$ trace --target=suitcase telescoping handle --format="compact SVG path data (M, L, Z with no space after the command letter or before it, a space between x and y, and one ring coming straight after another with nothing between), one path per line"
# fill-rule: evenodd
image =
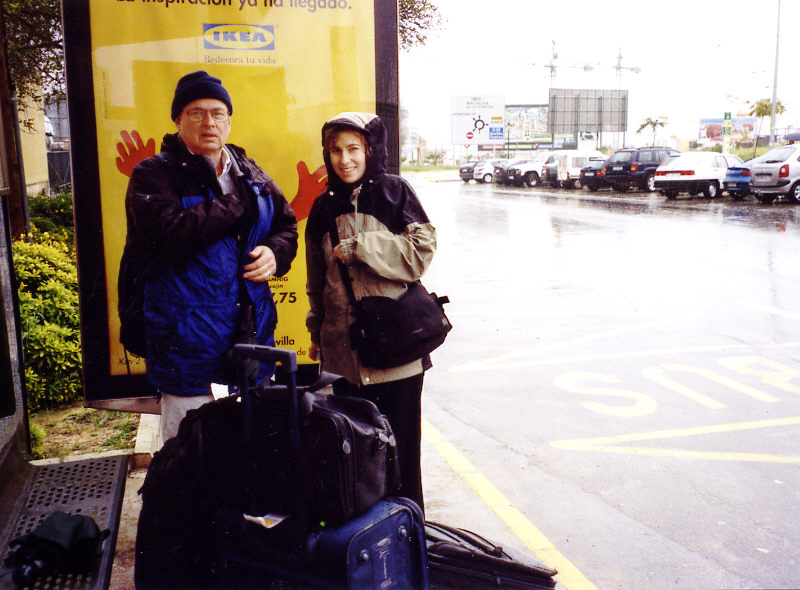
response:
M295 351L274 347L251 344L235 344L233 351L234 360L240 361L250 358L265 362L275 362L280 364L287 370L293 374L297 372L297 359Z
M288 389L290 400L290 420L289 429L295 460L299 460L301 448L299 406L297 383L297 372L298 368L296 355L294 351L280 348L250 344L237 344L233 347L232 356L239 370L239 386L241 398L244 405L244 435L248 452L255 454L254 431L253 396L256 384L250 385L246 369L247 360L254 359L263 362L273 362L282 366L288 377ZM295 470L294 477L295 488L298 492L297 499L296 515L304 530L308 520L307 513L299 492L302 488L300 470ZM252 509L256 506L255 489L251 488L250 504ZM255 456L253 456L252 465L256 465Z
M288 377L288 387L290 395L290 430L293 449L298 453L301 447L299 413L296 376L298 367L296 353L291 350L252 344L236 344L233 348L232 358L239 368L239 388L245 414L244 427L244 437L249 446L253 444L253 413L252 402L253 388L249 382L244 367L248 359L255 359L262 362L273 362L279 364L286 370Z

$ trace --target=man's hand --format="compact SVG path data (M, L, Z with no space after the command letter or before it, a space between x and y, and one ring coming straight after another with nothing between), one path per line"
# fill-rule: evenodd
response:
M274 254L271 249L266 246L259 245L248 254L254 260L244 267L245 272L242 277L253 282L263 282L267 281L272 277L276 270L276 260Z
M137 164L147 158L155 155L155 140L152 138L148 139L147 144L143 142L138 132L134 129L130 134L124 130L120 132L123 141L117 143L117 149L120 155L116 160L117 167L120 172L129 177Z
M290 203L298 222L308 217L312 204L318 195L325 189L327 181L327 172L325 166L321 166L312 174L310 173L307 164L303 161L297 162L298 180L298 189L296 195Z
M312 342L309 349L309 359L316 361L321 361L320 354L320 345Z

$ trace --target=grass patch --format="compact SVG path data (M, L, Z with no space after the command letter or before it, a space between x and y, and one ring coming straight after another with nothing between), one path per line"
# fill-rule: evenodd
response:
M140 418L139 414L125 412L84 408L80 402L52 410L45 410L32 414L30 418L31 430L37 429L42 435L36 458L62 458L70 456L125 449L134 447Z

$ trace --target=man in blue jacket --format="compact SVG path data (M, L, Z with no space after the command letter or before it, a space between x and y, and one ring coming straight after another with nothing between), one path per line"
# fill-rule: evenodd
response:
M245 333L257 344L272 344L277 315L268 279L286 274L297 251L297 223L292 209L277 185L240 147L226 143L231 130L232 100L220 80L201 70L181 77L176 88L170 112L178 133L165 135L160 153L139 163L131 175L126 197L128 232L126 247L144 252L147 261L144 304L147 377L161 392L161 441L173 436L187 410L212 400L210 383L234 384L235 372L228 354L235 340ZM271 367L262 367L260 377L268 376Z

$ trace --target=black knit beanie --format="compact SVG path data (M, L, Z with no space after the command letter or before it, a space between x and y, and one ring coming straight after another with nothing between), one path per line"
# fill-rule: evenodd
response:
M176 120L186 105L198 99L207 98L220 100L227 105L229 113L232 114L233 110L231 99L229 94L223 86L220 79L210 76L206 71L196 71L182 77L177 84L171 108L171 120Z

